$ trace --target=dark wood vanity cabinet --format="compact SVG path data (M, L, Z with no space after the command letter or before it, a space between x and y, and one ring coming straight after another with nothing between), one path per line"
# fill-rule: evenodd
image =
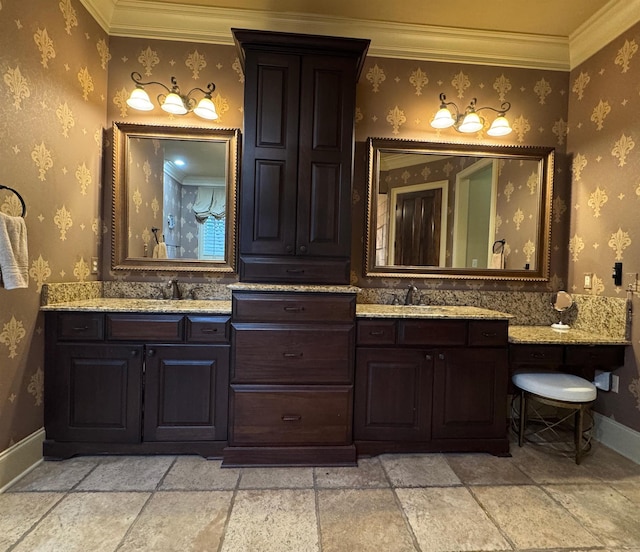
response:
M234 291L232 301L232 363L230 393L229 447L224 450L223 465L316 464L354 464L356 456L352 440L353 368L355 345L355 294L254 292Z
M506 413L508 376L507 320L363 319L358 321L357 336L354 419L354 438L359 453L377 453L397 451L484 451L500 454L508 452Z
M46 321L45 406L45 456L65 457L80 453L192 452L209 456L220 455L227 438L227 408L229 359L228 316L193 316L178 314L141 314L48 312Z
M245 72L244 139L240 197L239 264L240 280L248 282L349 284L351 237L351 189L356 81L370 41L366 40L310 36L235 29L233 33L239 49Z

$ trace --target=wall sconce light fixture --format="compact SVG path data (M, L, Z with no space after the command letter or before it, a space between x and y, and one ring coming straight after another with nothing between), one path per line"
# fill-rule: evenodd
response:
M134 109L144 111L151 111L155 108L143 86L149 85L160 85L167 93L162 93L157 96L157 102L164 111L176 115L182 115L192 112L203 119L212 120L219 119L211 95L215 89L215 84L209 83L206 90L196 87L185 94L181 93L175 77L171 77L171 88L159 82L153 81L143 82L141 73L133 72L130 77L136 85L126 103ZM198 102L191 94L198 91L205 95Z
M477 112L484 110L489 110L498 114L487 131L488 135L496 137L500 136L504 136L513 131L505 115L511 107L510 102L503 102L499 110L491 107L476 107L476 98L472 99L468 107L461 113L457 105L453 102L447 102L445 93L440 93L439 98L441 102L440 108L430 123L432 127L438 129L443 129L452 127L457 131L464 133L473 133L482 130L486 123L485 119Z

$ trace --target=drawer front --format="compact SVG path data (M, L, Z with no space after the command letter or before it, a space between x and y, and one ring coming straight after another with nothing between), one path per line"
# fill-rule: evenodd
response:
M228 342L228 328L229 316L220 317L204 316L186 316L186 338L187 342L202 343L213 343Z
M350 276L350 262L348 258L333 258L311 259L307 257L298 257L289 255L265 256L241 255L239 259L239 266L240 280L244 282L304 284L325 284L348 285Z
M459 320L399 320L398 343L408 345L435 346L457 345L462 346L466 345L467 337L467 321Z
M510 348L510 360L512 363L527 364L562 364L563 360L563 345L512 345Z
M348 321L353 321L355 316L355 294L338 295L318 293L314 294L296 293L265 293L234 293L232 299L233 320L237 321L252 322L281 322Z
M469 333L469 346L506 347L508 344L508 321L470 321L468 329Z
M597 366L612 368L618 367L624 365L624 346L588 346L572 345L566 347L565 362L568 365Z
M145 341L182 342L184 335L184 317L180 315L155 315L133 314L108 314L106 318L107 339L115 341Z
M57 336L59 340L71 340L75 341L92 340L104 340L104 315L99 313L59 313L57 316Z
M286 326L234 324L233 329L234 357L232 378L234 382L259 383L351 383L354 352L354 325L292 325Z
M352 439L351 427L352 393L352 386L290 386L284 387L262 386L243 386L231 385L231 410L233 418L231 444L236 445L341 445L350 444Z
M368 320L364 321L360 320L357 324L357 345L392 345L396 343L396 336L397 324L395 320Z

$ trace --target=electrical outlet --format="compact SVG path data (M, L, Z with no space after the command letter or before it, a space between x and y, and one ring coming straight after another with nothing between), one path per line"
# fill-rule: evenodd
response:
M592 273L584 273L584 286L583 284L584 289L588 290L592 289L592 285L593 275Z
M90 268L91 274L98 274L98 258L96 257L92 257L91 260L91 266Z
M612 373L611 378L611 391L615 393L619 393L619 376Z

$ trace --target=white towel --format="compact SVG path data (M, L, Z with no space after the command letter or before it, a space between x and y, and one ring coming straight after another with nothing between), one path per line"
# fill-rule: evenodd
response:
M153 258L164 259L168 258L167 248L166 243L162 242L158 243L155 247L154 245L153 254Z
M0 212L0 286L6 289L28 288L28 254L27 233L25 221L22 217L16 217Z
M504 254L502 253L493 253L491 257L491 260L489 268L494 269L503 269L504 267Z

